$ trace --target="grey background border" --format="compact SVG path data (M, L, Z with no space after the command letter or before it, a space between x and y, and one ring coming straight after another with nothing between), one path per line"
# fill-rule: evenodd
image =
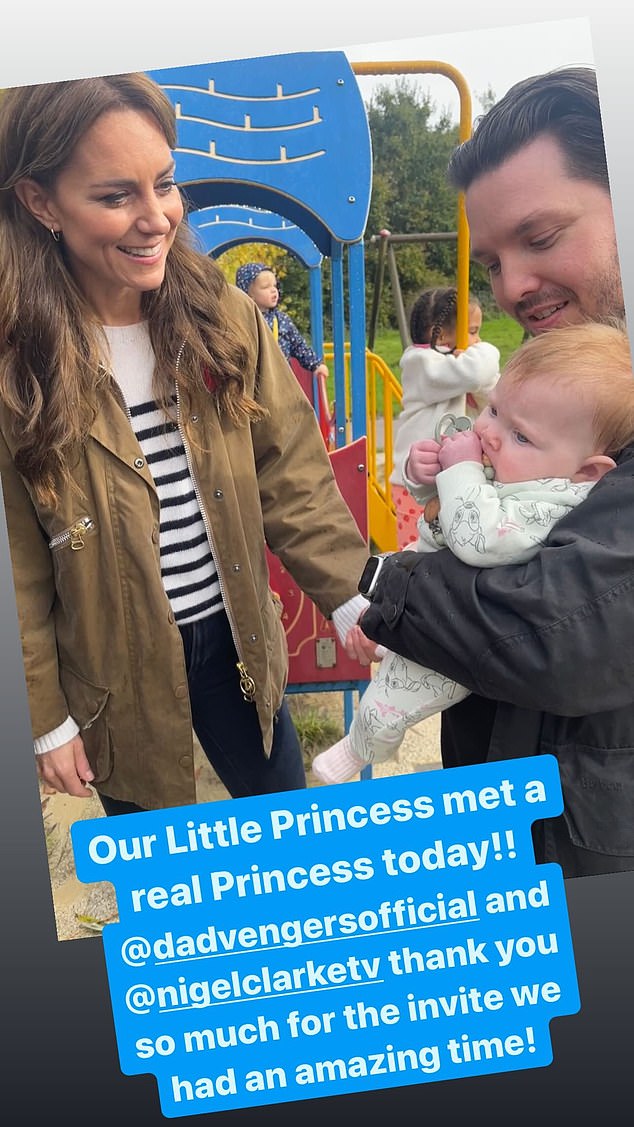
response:
M101 941L57 942L31 744L4 515L0 509L0 705L3 776L0 791L0 851L3 887L0 939L1 1006L4 1030L2 1104L6 1122L30 1122L53 1115L67 1124L164 1123L153 1077L128 1078L119 1071ZM463 1116L490 1124L556 1123L563 1115L579 1124L615 1121L609 1109L630 1106L632 1059L631 1015L634 1010L634 877L633 873L568 882L567 888L582 1000L581 1013L552 1023L554 1062L551 1067L470 1080L434 1083L334 1099L327 1098L237 1112L217 1112L215 1122L259 1126L321 1123L326 1116L336 1124L351 1116L436 1116L451 1124ZM308 27L298 27L296 6L288 0L275 4L275 31L261 19L263 5L245 2L234 15L228 10L219 33L214 6L193 0L188 9L200 24L196 35L184 34L182 54L174 56L176 16L157 4L152 17L147 7L113 0L106 10L91 10L104 23L103 32L82 43L87 14L70 0L60 0L56 6L17 6L3 18L3 42L0 48L0 85L110 70L167 65L216 57L291 49L339 47L345 43L527 22L527 12L510 14L508 4L460 0L449 13L422 12L414 26L406 0L393 0L386 29L384 4L365 4L361 26L357 15L338 12L336 3L321 4ZM623 275L630 320L634 288L632 238L629 86L631 69L632 17L614 0L569 4L553 0L531 6L530 20L590 16L601 91ZM181 1123L201 1123L200 1114L181 1118ZM254 29L246 43L241 30L247 23Z

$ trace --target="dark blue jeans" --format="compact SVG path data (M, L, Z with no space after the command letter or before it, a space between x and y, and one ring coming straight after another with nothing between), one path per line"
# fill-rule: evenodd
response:
M306 780L299 741L285 701L277 713L274 724L274 739L270 758L265 757L255 704L243 699L236 664L238 659L226 613L220 612L180 628L185 654L193 728L209 761L232 798L305 788ZM140 811L139 806L100 795L105 814L112 815Z

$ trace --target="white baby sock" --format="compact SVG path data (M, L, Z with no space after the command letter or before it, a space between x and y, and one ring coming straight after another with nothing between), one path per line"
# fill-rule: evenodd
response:
M367 765L366 761L355 755L350 746L349 736L345 736L330 748L316 756L312 764L312 772L320 782L328 784L339 783L347 781L359 773Z

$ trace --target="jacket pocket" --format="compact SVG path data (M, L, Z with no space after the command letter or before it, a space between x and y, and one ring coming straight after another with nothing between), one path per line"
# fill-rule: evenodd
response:
M279 620L281 620L284 613L284 604L279 594L275 591L271 589L270 594L274 609Z
M288 649L286 633L283 622L284 606L282 601L278 594L270 590L268 602L264 609L263 616L267 642L267 654L268 668L273 706L273 710L277 711L282 702L288 679Z
M95 783L102 782L111 775L113 767L113 754L108 719L108 704L111 692L108 688L94 684L67 666L61 665L60 670L60 682L68 704L70 714L78 724L88 759L95 774Z
M93 518L86 516L80 517L70 526L54 536L49 542L49 550L54 551L67 547L74 551L84 549L86 537L91 534L96 530L96 523Z
M557 747L564 802L564 816L572 842L576 845L599 853L620 856L634 856L634 747L605 749L579 744Z

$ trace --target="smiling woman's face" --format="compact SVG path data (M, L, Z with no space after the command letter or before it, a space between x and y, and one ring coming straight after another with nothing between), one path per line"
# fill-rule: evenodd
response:
M492 290L498 305L533 335L564 325L624 316L624 306L611 200L608 192L596 182L570 177L558 140L544 133L528 144L498 167L479 176L467 189L465 199L473 258L488 268Z
M166 140L154 119L134 110L115 110L104 113L84 135L50 191L40 189L27 205L47 227L60 231L64 253L76 282L104 324L128 324L140 320L141 293L159 288L164 278L166 260L184 211L181 198L173 179L174 161Z

